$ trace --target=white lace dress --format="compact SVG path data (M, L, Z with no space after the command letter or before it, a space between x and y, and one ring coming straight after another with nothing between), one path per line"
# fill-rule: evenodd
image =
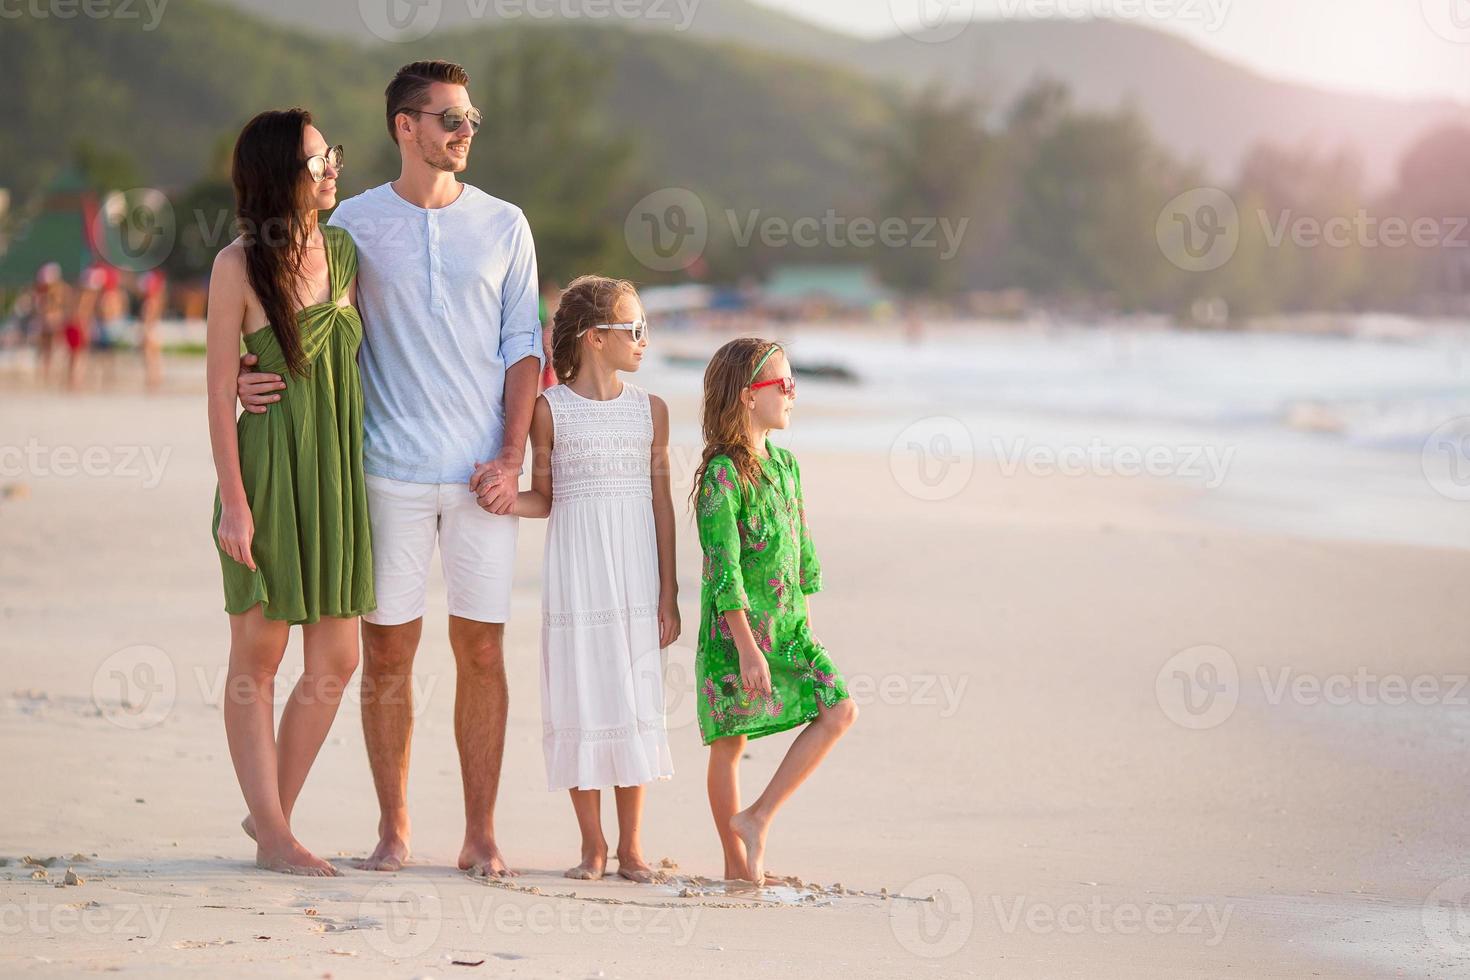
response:
M648 393L627 383L618 397L605 401L586 399L560 384L545 391L554 422L552 459L553 494L544 560L541 686L544 748L549 790L634 786L673 776L665 727L663 689L664 653L659 646L657 611L659 578L650 475L653 428Z

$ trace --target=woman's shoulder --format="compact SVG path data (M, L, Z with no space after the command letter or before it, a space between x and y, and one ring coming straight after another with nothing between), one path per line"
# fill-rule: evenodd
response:
M322 226L322 234L330 239L333 246L350 250L353 254L357 253L355 241L347 229L337 225L326 224Z

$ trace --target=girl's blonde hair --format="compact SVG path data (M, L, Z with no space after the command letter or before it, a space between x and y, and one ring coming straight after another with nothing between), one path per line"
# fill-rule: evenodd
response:
M760 364L763 374L772 364L772 353L783 345L762 338L742 337L728 342L719 348L711 359L705 372L702 405L702 429L705 446L692 484L691 502L696 495L711 460L720 455L729 456L742 483L753 486L764 479L760 461L749 441L748 415L741 399L741 392L757 379L753 376Z
M617 307L625 297L638 298L632 282L598 275L584 275L573 280L562 294L553 322L552 335L552 364L557 377L563 384L574 380L580 368L580 332L595 325L614 322Z

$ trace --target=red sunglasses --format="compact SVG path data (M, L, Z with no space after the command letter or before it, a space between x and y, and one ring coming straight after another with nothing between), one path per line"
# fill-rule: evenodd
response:
M789 376L756 383L749 385L751 391L768 386L778 386L782 395L789 397L794 396L796 388L795 378Z

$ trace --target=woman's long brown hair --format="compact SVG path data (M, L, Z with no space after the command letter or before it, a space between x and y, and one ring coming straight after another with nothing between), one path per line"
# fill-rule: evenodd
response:
M748 414L740 393L755 380L752 376L758 362L780 344L760 338L742 337L728 342L719 348L710 360L705 372L702 405L702 426L704 445L701 461L695 473L690 496L691 502L695 499L711 460L720 455L729 456L743 485L754 486L764 478L761 463L750 443ZM767 359L763 372L771 366L771 360Z
M238 232L242 239L249 284L258 298L291 373L302 377L309 370L297 323L297 301L310 224L304 198L302 145L304 129L313 122L310 113L300 108L264 111L250 120L239 135L233 151L232 170Z

